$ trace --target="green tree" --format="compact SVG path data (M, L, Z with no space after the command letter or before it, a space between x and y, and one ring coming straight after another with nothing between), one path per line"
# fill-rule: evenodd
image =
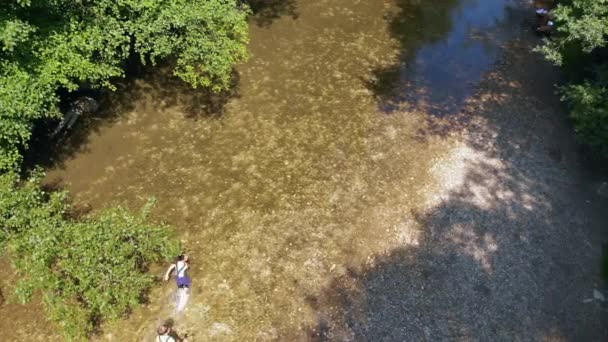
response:
M557 32L551 40L546 40L543 46L538 48L549 60L568 69L575 69L576 73L571 73L572 83L561 88L562 98L571 106L571 116L574 122L576 131L587 143L604 155L608 156L608 61L605 54L605 50L608 45L608 0L573 0L561 2L554 12L557 23Z
M544 52L546 57L558 65L562 65L564 61L564 57L567 53L569 49L574 49L579 50L585 53L590 53L598 48L606 46L608 34L608 0L572 0L570 1L563 1L553 12L557 22L557 34L552 40L546 40L544 45L540 49Z
M40 188L40 176L36 176L20 185L17 176L11 173L0 175L0 243L6 248L21 279L17 285L17 294L22 301L28 301L34 291L41 291L44 303L50 317L60 325L68 338L85 339L100 322L119 318L140 303L142 297L153 283L153 278L147 271L151 264L177 255L179 249L175 239L171 238L168 227L146 223L151 202L137 215L133 215L123 208L113 208L80 220L74 220L67 216L70 209L64 192L47 193Z
M230 86L230 79L233 66L247 57L246 45L248 41L247 8L235 0L75 0L5 0L0 3L0 169L15 167L20 161L20 148L27 146L33 122L37 119L57 116L57 89L63 88L73 92L83 83L112 88L112 80L125 74L123 68L127 59L135 53L143 64L154 64L160 60L173 60L175 74L194 87L203 86L219 91Z

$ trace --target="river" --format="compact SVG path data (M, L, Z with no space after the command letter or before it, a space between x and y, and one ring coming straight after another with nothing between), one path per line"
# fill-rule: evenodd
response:
M416 237L424 227L415 222L418 214L430 210L429 197L439 186L432 169L454 143L450 133L432 134L435 123L461 116L480 83L497 65L503 44L525 33L520 24L522 4L515 1L492 0L382 1L340 0L297 1L289 0L263 3L251 21L250 60L236 68L234 89L220 96L188 88L162 70L144 72L119 85L119 90L103 101L103 111L79 124L81 129L53 159L46 182L68 189L80 207L96 209L116 203L137 210L152 196L158 201L153 216L172 225L192 260L193 294L187 312L177 319L176 330L189 333L198 342L212 339L240 341L302 339L320 323L316 300L337 278L364 272L375 259L406 243L417 245ZM169 317L172 283L154 288L149 304L133 312L127 320L105 326L100 339L131 341L152 338L155 325Z

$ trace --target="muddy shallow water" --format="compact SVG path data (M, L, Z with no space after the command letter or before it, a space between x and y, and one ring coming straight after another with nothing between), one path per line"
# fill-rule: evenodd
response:
M161 70L124 83L108 100L100 116L81 124L89 127L73 149L56 160L46 180L67 188L79 204L95 209L116 202L137 210L150 196L158 199L154 215L173 226L193 261L193 296L185 314L177 319L177 330L190 333L195 339L264 340L293 336L294 332L317 323L317 313L310 301L337 277L360 270L373 258L402 243L415 244L419 228L411 218L426 209L429 194L438 187L430 171L452 142L449 137L424 134L430 117L442 117L459 113L483 76L495 66L499 46L516 34L510 15L520 4L500 0L384 1L289 1L266 8L251 25L251 60L237 68L235 87L230 93L210 98L204 92L190 90ZM170 315L170 295L173 283L153 290L151 303L133 313L128 320L106 327L100 338L123 340L149 339L156 324Z

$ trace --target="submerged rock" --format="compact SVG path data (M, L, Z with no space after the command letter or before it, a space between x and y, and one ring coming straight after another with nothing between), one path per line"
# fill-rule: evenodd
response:
M596 191L598 195L603 197L608 198L608 182L603 182L598 186Z
M595 290L594 288L593 293L594 298L598 300L603 302L605 299L604 295L599 291L596 288Z
M228 324L215 322L216 323L213 323L210 329L209 333L211 336L228 335L232 335L233 333L232 329L231 328Z
M66 113L57 127L51 135L53 137L62 131L71 129L80 116L84 114L90 114L95 112L99 107L99 103L94 99L87 96L83 96L78 98L72 102L69 109Z

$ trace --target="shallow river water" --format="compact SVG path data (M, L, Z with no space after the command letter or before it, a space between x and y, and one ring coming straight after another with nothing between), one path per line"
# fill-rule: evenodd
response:
M158 199L153 215L174 227L192 261L193 293L187 312L177 320L178 331L190 333L196 340L219 339L249 341L294 336L318 319L311 300L337 276L356 271L370 259L404 240L417 227L407 224L416 212L424 209L428 194L436 185L429 172L434 161L442 156L448 142L445 138L423 135L429 116L439 118L458 112L479 81L496 62L497 47L513 34L510 11L521 4L500 0L373 1L351 0L286 1L269 3L251 22L250 61L237 67L233 92L210 98L204 92L191 90L159 70L126 82L105 103L104 111L86 123L90 128L78 139L77 148L57 159L48 174L48 181L69 189L78 204L96 209L116 202L137 210L150 196ZM135 311L127 320L105 328L101 338L127 340L149 338L156 324L170 315L170 294L173 283L156 288L148 305Z

